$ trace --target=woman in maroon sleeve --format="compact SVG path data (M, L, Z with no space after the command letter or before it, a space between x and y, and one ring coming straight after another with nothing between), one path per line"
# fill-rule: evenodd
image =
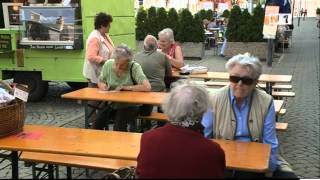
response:
M138 178L223 178L226 165L224 152L220 146L211 140L205 138L202 133L201 119L203 114L209 107L209 98L207 92L204 88L190 84L182 84L172 89L171 93L167 97L162 106L164 111L169 116L169 122L163 127L151 130L142 135L141 142L140 152L138 156L136 174Z

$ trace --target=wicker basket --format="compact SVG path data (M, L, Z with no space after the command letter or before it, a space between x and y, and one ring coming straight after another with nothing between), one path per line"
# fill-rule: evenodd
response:
M25 117L25 104L22 100L16 99L9 104L9 105L2 107L0 107L0 137L2 137L18 133L22 131L23 129Z

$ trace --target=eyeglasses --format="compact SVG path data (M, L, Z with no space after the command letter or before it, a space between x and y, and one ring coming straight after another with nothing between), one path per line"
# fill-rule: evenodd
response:
M230 77L229 75L229 80L230 82L237 83L241 80L242 83L246 85L252 85L255 81L256 80L248 77L231 76Z

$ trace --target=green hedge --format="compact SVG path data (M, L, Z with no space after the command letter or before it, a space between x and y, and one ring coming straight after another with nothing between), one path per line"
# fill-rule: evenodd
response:
M146 9L145 11L143 7L139 8L136 19L136 40L140 40L138 41L144 40L144 39L147 34L147 26L146 28L147 23L146 22L147 18L147 14Z
M188 9L182 9L178 14L175 9L171 8L168 12L163 8L156 9L155 7L151 7L147 10L142 9L144 8L140 8L137 14L136 21L136 40L143 40L146 35L149 34L153 35L156 37L158 36L158 32L167 27L171 28L174 32L175 40L181 42L204 42L204 31L201 18L199 14L196 14L194 17ZM205 16L210 15L210 11L205 11Z
M259 3L253 10L253 15L249 14L248 10L246 9L242 11L241 10L239 6L234 6L231 10L228 24L226 34L227 40L231 42L259 42L264 41L262 31L263 31L264 11L264 10Z
M317 8L316 10L316 14L319 15L320 15L320 8Z

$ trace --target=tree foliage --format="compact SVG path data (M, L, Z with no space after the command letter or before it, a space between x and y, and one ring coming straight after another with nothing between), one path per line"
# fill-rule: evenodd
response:
M224 10L221 16L221 17L228 18L229 18L230 14L230 12L227 8L226 10Z
M192 42L191 39L192 35L193 36L192 32L193 30L193 26L192 21L193 23L193 17L191 13L188 9L182 9L179 14L179 17L178 30L176 39L181 42Z
M258 42L263 41L263 33L262 35L263 27L264 15L264 11L260 4L259 4L254 8L253 12L253 16L252 14L251 16L247 9L243 10L243 12L241 12L241 10L239 6L234 6L231 10L230 14L229 21L227 28L226 36L228 41L233 42Z
M170 10L169 8L168 14L167 27L171 28L174 32L174 33L175 38L177 34L178 20L178 15L177 11L173 8L171 8Z
M147 34L147 24L146 22L147 18L147 14L146 9L145 11L143 7L139 8L136 19L136 40L144 40L144 39Z
M204 31L201 17L199 13L194 16L191 13L188 9L182 9L179 13L172 7L168 12L163 8L159 8L157 11L155 7L150 7L147 11L142 8L140 8L137 14L136 21L136 40L143 40L148 33L157 37L159 31L165 28L171 28L174 32L175 40L182 42L204 42ZM207 14L205 10L205 15Z
M162 7L158 9L157 12L157 22L158 24L157 29L157 33L163 29L168 27L167 24L168 17L167 12L165 8Z
M228 41L233 42L237 42L238 38L238 30L240 26L241 25L239 21L241 18L241 11L240 7L236 5L237 6L233 6L233 8L231 10L230 16L227 28L226 35Z
M156 8L152 6L148 9L147 22L146 20L147 24L147 33L152 35L156 37L157 37L158 32L158 28L157 15Z

